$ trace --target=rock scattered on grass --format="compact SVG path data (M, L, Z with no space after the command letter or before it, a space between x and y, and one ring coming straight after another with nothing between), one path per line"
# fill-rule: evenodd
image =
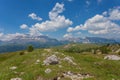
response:
M41 60L36 60L37 63L41 62L39 61Z
M70 71L67 72L63 73L63 76L66 78L70 78L72 80L79 80L89 78L93 77L88 74L81 74L73 73Z
M72 58L68 56L66 57L62 60L66 61L71 64L76 65L78 65L74 62L73 62Z
M51 52L53 50L49 49L44 49L44 51Z
M19 75L24 75L25 72L20 72L14 71L14 74Z
M61 53L62 56L67 56L65 54Z
M48 68L45 70L45 74L46 73L48 74L52 72L52 70Z
M18 68L15 66L10 67L11 70L14 70Z
M115 54L116 53L120 53L120 49L116 50Z
M57 67L61 68L64 66L60 65Z
M22 80L22 78L12 78L9 80Z
M60 80L62 78L57 76L52 79L54 80Z
M36 60L35 64L41 63L40 62L39 58L38 60Z
M43 61L44 65L54 65L59 63L59 61L56 55L51 55L53 56L50 56Z
M40 76L39 77L38 75L37 80L45 80Z
M61 54L58 52L54 52L54 54Z
M42 53L41 57L42 55L43 57L47 55L47 53Z
M115 80L113 77L112 80Z
M104 57L104 59L111 60L120 60L120 57L116 55L108 55Z

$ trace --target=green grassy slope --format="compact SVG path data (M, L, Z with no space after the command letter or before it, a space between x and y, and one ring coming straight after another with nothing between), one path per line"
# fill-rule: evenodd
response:
M9 80L12 78L19 77L23 79L21 80L36 80L40 77L44 79L42 80L53 80L53 78L60 75L64 72L70 71L75 73L88 74L89 74L93 76L92 78L84 79L85 80L110 80L114 79L116 80L120 80L120 61L118 61L104 60L104 54L93 54L89 52L78 53L64 52L59 50L59 52L52 48L50 49L37 49L32 52L27 52L23 55L19 55L20 52L16 52L4 54L0 54L0 80ZM43 65L43 60L44 60L49 56L54 54L61 59L62 59L66 56L68 56L73 57L73 61L78 65L72 65L67 62L63 60L58 64L56 65L47 65L49 66ZM47 75L44 71L48 68L49 68L53 71ZM14 70L12 70L11 71L10 67L15 66L18 68ZM36 60L40 60L41 61L37 64L36 65ZM60 80L69 80L71 79L66 79L64 78ZM63 66L60 69L59 65ZM79 46L78 44L77 46ZM62 50L62 47L61 48Z

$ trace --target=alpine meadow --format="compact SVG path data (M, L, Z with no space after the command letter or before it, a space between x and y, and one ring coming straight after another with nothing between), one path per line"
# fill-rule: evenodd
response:
M120 0L0 0L0 80L120 80Z

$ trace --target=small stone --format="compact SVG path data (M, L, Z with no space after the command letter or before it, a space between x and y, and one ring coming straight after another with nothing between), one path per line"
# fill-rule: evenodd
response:
M15 66L10 67L11 70L14 70L18 68Z
M48 54L46 53L42 53L42 56L46 56Z
M20 78L12 78L9 80L23 80Z
M40 62L40 60L36 60L36 63L35 64L41 63Z
M57 66L60 68L62 68L62 65Z
M114 78L111 80L116 80Z
M63 59L63 60L68 62L69 63L73 64L74 65L78 65L74 62L73 62L72 58L68 56Z
M45 51L49 52L53 51L50 49L44 49Z
M61 53L62 56L67 56L65 54Z
M35 61L39 63L41 61L39 60Z
M59 52L54 52L54 54L59 54Z
M38 76L37 80L44 80L42 77Z
M14 71L14 74L18 74L18 72Z
M20 75L22 75L26 72L20 72Z
M45 73L49 74L49 72L50 74L52 70L48 68L45 70Z
M58 77L57 80L60 80L62 78Z

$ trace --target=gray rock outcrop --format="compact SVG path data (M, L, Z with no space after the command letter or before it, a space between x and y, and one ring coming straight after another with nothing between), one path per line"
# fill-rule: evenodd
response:
M44 65L54 65L59 63L59 61L56 55L53 55L48 57L43 61Z
M116 55L108 55L104 57L104 59L111 60L120 60L120 57Z

